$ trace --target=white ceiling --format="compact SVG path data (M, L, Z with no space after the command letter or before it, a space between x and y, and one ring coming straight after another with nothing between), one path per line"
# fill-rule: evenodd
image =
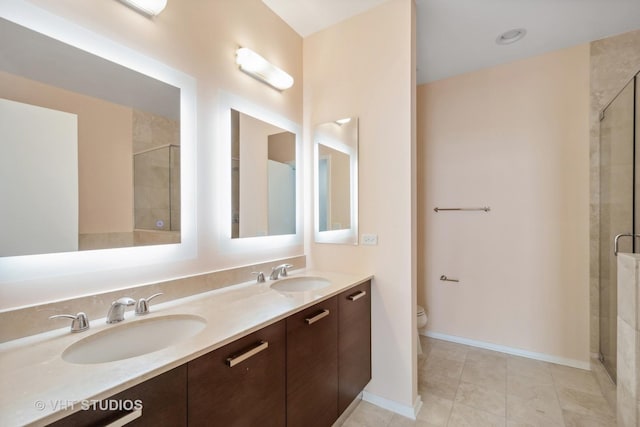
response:
M417 79L420 84L480 69L603 38L609 36L640 28L640 0L417 0ZM304 37L381 4L386 0L262 0L296 31ZM510 45L497 45L494 40L504 31L521 27L527 28L527 35L520 41Z
M261 0L286 22L299 34L304 37L331 26L338 22L359 14L376 6L383 3L388 0Z

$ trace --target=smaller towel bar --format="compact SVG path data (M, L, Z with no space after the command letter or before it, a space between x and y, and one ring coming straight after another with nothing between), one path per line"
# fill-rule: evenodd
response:
M435 207L434 210L435 212L444 211L481 211L488 212L492 209L490 207L486 207L468 208L443 208Z

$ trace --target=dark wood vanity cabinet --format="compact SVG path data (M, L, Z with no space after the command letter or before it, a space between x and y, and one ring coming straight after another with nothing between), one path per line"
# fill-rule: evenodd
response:
M285 387L286 383L285 358L285 320L282 320L194 360L188 363L188 416L189 426L249 427L248 426L282 427L286 425L285 415L286 403Z
M75 404L84 409L49 425L57 427L70 427L105 426L120 420L134 417L138 414L131 410L138 399L142 407L141 415L129 422L126 426L167 426L178 427L187 425L187 365L182 365L104 400L97 402L92 406L90 401Z
M140 426L288 427L329 427L357 396L371 379L371 282L368 281L268 326L105 400L119 402L141 400L143 406L142 415L127 425ZM130 414L126 411L80 411L52 424L54 426L103 426Z
M346 410L349 405L364 388L371 379L371 282L367 281L338 295L338 410L340 414Z
M338 416L337 398L338 382L338 361L337 344L338 324L337 299L333 297L286 318L287 340L287 427L330 427Z

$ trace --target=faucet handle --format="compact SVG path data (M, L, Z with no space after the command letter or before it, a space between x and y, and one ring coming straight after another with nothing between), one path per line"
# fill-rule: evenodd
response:
M135 313L135 315L144 315L149 313L149 302L154 298L158 296L163 295L163 293L157 293L145 298L140 298L136 304Z
M81 332L89 329L89 321L87 315L83 312L78 312L77 315L65 314L53 315L48 318L50 319L63 318L72 319L71 328L71 332Z
M258 276L256 278L257 283L264 283L265 281L265 276L263 272L253 272L250 274Z
M282 264L280 267L281 271L280 273L280 277L287 277L287 269L289 269L293 267L293 265L289 264Z

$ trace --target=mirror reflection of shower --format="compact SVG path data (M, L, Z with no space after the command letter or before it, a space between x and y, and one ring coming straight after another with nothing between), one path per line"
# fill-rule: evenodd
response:
M173 243L179 243L180 219L180 145L169 144L134 153L134 219L136 232L141 235L148 231L165 232L164 236L155 238L174 240L170 232L174 232L177 241ZM139 244L148 244L141 240Z

